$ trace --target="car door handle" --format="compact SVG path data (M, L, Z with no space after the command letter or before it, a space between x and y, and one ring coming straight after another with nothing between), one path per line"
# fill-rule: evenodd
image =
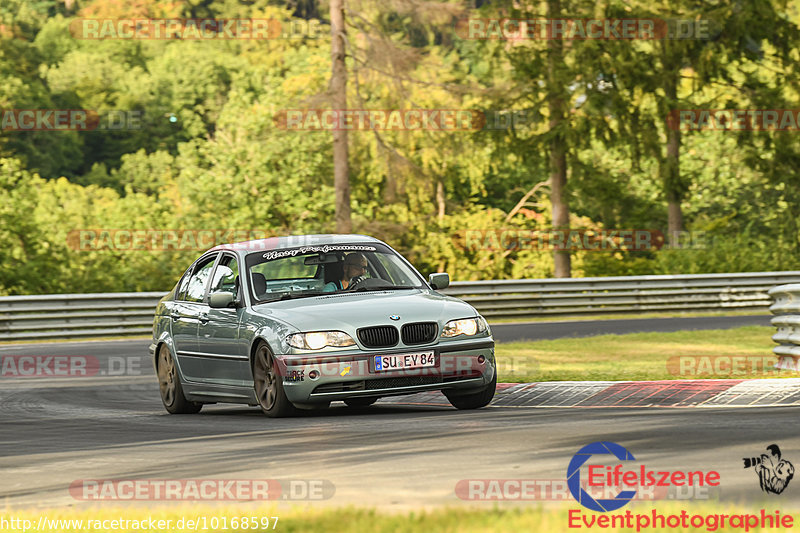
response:
M173 321L178 321L181 319L181 315L176 313L172 314L170 316Z
M209 319L207 315L203 314L200 314L198 318L201 324L205 324L208 323Z

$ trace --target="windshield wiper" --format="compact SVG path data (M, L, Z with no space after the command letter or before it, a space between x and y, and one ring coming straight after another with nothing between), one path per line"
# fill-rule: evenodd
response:
M308 297L317 296L328 294L320 291L314 291L312 292L295 292L297 293L289 292L283 293L277 297L265 300L259 300L260 302L267 303L278 301L294 299Z
M360 292L372 291L395 290L404 290L413 289L416 287L407 287L403 286L387 285L389 286L371 287L365 287L357 288L349 292Z
M305 292L297 294L292 294L292 298L301 298L317 296L325 295L331 293L326 293L322 291L314 291L312 292Z

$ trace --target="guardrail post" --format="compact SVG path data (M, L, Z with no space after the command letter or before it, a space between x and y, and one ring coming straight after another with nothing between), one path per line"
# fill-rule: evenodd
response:
M795 371L800 370L800 284L785 284L770 289L769 294L774 303L770 306L770 310L775 316L771 320L772 325L777 328L777 332L772 336L772 340L779 345L772 349L778 358L776 368Z

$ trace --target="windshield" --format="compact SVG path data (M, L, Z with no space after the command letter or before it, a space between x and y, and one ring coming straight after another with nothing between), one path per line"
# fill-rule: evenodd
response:
M345 292L357 292L375 290L404 290L426 287L423 280L394 251L383 245L372 243L368 244L352 244L309 246L249 254L246 260L248 278L250 282L251 294L256 301L270 301Z

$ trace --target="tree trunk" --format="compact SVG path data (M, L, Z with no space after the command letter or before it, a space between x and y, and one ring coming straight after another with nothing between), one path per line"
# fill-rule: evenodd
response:
M666 148L666 154L661 164L661 174L667 206L668 218L668 242L671 247L678 247L680 243L680 235L684 228L681 204L686 189L682 183L679 164L681 141L680 124L671 124L669 112L678 107L677 91L680 78L680 67L667 59L669 55L669 46L665 43L665 69L667 74L664 78L663 87L665 95L669 108L665 114L665 128L667 141Z
M394 204L397 200L398 189L397 184L397 178L396 178L392 152L380 143L378 145L379 154L381 154L386 161L386 177L383 190L383 199L386 205Z
M552 183L550 196L552 207L553 229L569 229L569 207L565 196L566 178L566 152L562 141L556 139L551 143L550 154L550 162L552 170L550 177ZM566 278L571 277L571 259L569 251L554 251L554 275L558 278Z
M668 234L670 247L676 248L680 246L680 237L683 230L683 221L681 203L680 197L674 194L668 192L667 197L668 219Z
M352 229L350 199L349 166L348 157L348 134L346 129L333 129L333 150L336 233L351 233ZM347 75L345 60L345 29L343 0L330 0L330 12L332 39L331 47L332 61L332 73L330 85L333 108L342 113L347 107L347 97L346 93Z
M444 188L443 182L440 178L436 183L436 193L437 215L437 219L439 224L443 224L446 211L446 206Z
M569 229L569 208L566 195L567 169L566 154L566 142L563 132L563 123L566 119L565 114L566 98L562 81L558 75L558 71L563 65L563 41L551 38L548 42L548 108L550 117L549 122L550 132L557 132L550 142L549 152L551 190L550 195L552 209L553 229ZM566 278L571 277L571 259L569 251L554 251L554 276L558 278ZM562 16L560 0L548 0L547 5L548 18L554 19Z
M683 230L683 221L681 203L683 194L680 185L680 179L679 160L681 140L681 134L679 130L667 129L667 137L666 158L664 164L664 181L668 212L668 229L669 243L671 247L678 247L680 243L680 235Z

